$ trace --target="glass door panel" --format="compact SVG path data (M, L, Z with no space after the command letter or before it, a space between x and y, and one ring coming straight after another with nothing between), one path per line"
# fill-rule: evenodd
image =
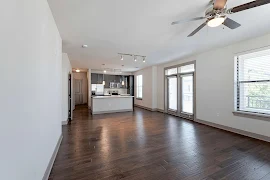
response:
M171 76L173 77L168 77L168 110L175 111L177 111L177 77L175 76Z
M182 107L181 111L182 113L193 114L193 74L190 74L186 75L182 75L181 78L181 84L182 86L181 91L182 89L181 96L181 103Z

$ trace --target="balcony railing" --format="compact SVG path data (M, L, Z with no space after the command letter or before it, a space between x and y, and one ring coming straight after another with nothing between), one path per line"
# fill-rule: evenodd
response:
M270 96L246 96L247 98L247 108L251 108L262 109L270 110Z

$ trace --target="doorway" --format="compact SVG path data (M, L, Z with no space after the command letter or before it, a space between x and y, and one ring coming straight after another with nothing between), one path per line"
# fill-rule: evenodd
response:
M195 107L195 61L193 61L193 62L175 66L171 67L165 69L165 112L171 114L182 117L188 119L194 120L196 111Z
M75 96L75 105L78 105L83 104L83 99L82 84L82 79L75 79L74 84L75 84L75 88L74 92Z

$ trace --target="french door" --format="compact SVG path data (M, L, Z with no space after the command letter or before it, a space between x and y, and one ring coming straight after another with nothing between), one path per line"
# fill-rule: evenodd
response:
M190 65L179 66L178 68L173 68L165 70L165 102L166 100L165 107L165 111L170 114L176 115L181 117L193 120L194 119L195 109L195 100L194 95L195 89L194 76L195 68L194 64L190 64Z
M187 74L183 74L179 75L180 87L178 92L180 96L179 103L180 104L179 108L180 112L179 110L180 115L190 119L193 119L194 109L194 75L193 73L189 73Z
M172 113L177 113L178 107L177 108L178 104L177 101L178 93L177 91L178 87L178 83L177 76L169 76L168 78L167 76L168 88L167 86L168 98L168 111L170 111Z

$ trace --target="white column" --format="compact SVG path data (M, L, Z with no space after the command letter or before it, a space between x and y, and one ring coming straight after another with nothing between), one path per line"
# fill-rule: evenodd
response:
M87 73L88 83L88 108L91 109L91 97L92 93L91 84L91 69L88 69L88 75Z

